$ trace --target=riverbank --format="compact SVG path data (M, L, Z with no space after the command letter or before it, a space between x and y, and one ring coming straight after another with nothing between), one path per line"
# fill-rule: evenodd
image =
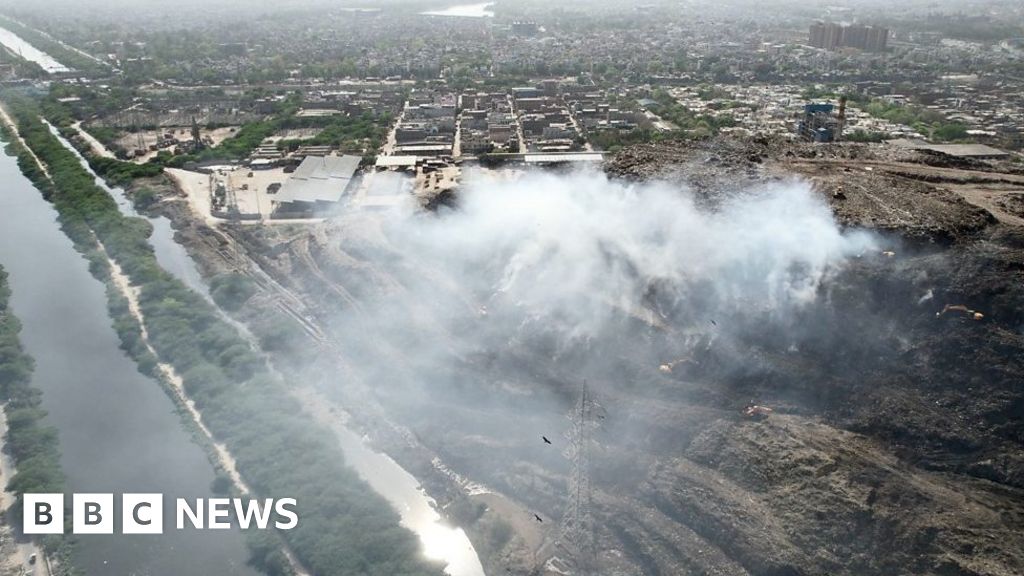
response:
M251 492L238 471L236 461L223 444L216 441L208 427L203 423L201 415L192 399L188 398L184 390L184 380L173 366L165 362L156 360L155 365L159 377L170 386L172 395L179 406L183 407L193 423L209 443L214 453L215 464L224 470L234 486L240 493L247 495ZM110 267L110 281L127 303L128 312L139 327L139 340L154 359L159 357L151 342L139 302L139 290L131 284L129 277L125 274L120 265L107 254L105 247L100 242L99 247L101 253L105 256ZM295 566L297 574L301 574L299 567Z
M50 576L52 572L45 551L38 543L24 536L18 537L15 530L15 516L13 508L18 500L18 495L7 486L17 472L15 464L7 452L5 442L0 442L0 479L4 484L4 488L0 495L0 515L9 518L8 522L0 524L0 575L7 576L21 575L26 570L32 570L32 566L38 566L39 576ZM8 432L6 404L0 410L0 438L6 438Z
M23 490L30 492L97 493L129 493L150 492L181 496L209 497L216 495L214 468L168 396L155 381L140 373L140 365L124 351L118 330L120 317L112 323L112 307L122 305L117 293L90 273L95 261L83 257L60 226L58 213L22 173L13 158L0 156L0 181L4 181L4 193L0 195L0 259L10 272L11 310L25 320L21 339L27 354L39 359L32 376L32 386L42 392L39 408L45 412L43 433L14 436L23 443L57 434L60 439L59 463L64 476L63 488ZM246 563L248 554L242 532L236 529L215 532L169 530L174 520L166 518L165 533L160 538L115 534L103 536L73 536L72 564L83 574L149 574L153 576L216 573L228 576L258 576ZM23 419L11 417L12 427ZM30 481L38 472L28 469ZM21 524L17 513L12 523Z
M48 74L69 72L69 68L38 49L18 36L16 33L4 27L0 27L0 43L13 54L17 54L22 58L35 63L41 67ZM9 25L9 22L0 21L0 23Z
M21 493L30 490L55 490L60 488L62 476L58 459L56 435L41 425L43 414L39 409L38 391L31 387L32 360L24 351L19 340L21 324L9 309L10 291L5 270L0 265L0 395L3 405L0 411L0 479L4 487L0 495L0 512L7 521L0 526L0 574L22 574L27 570L32 570L43 576L50 576L53 572L46 548L37 539L18 534L17 523L21 509ZM48 540L49 552L67 553L66 541L62 536ZM28 457L38 459L24 475L18 476L18 460L26 461ZM36 473L40 466L46 471L43 476L27 480L26 476ZM18 421L13 430L7 423L12 414ZM19 444L30 442L37 446L20 448Z
M111 67L97 58L54 38L46 33L31 27L16 19L0 14L0 26L8 34L2 44L8 45L14 53L34 62L51 74L57 74L73 72L96 75L107 74L113 71Z
M190 418L194 426L202 434L205 445L214 463L229 479L234 491L247 496L253 493L239 472L236 460L223 442L219 443L205 423L195 403L186 393L184 379L172 365L158 360L156 366L159 376L170 388L170 393L178 406L183 408ZM115 261L107 256L110 267L110 280L127 302L128 310L140 327L140 340L155 359L160 357L151 344L145 321L139 301L139 290L132 286L129 278ZM281 547L293 576L310 576L309 572L304 568L292 550L286 546ZM100 244L100 251L106 256L106 249Z

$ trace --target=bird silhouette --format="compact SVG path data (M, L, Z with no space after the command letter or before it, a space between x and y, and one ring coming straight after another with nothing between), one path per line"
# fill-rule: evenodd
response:
M552 443L546 436L542 436L542 440L547 444L552 444Z
M717 322L713 319L711 319L710 322L713 325L717 326Z
M538 515L535 513L534 512L534 517L538 522L543 523L543 519Z

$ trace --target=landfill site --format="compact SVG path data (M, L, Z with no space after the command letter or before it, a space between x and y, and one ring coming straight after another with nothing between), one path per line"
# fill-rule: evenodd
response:
M319 387L315 401L349 407L349 423L418 478L449 520L465 528L488 574L686 574L774 576L862 574L1009 575L1024 573L1024 169L1018 161L973 159L905 147L726 138L626 147L596 172L557 168L498 177L466 167L460 187L439 200L389 211L345 211L321 223L267 227L202 223L176 202L163 203L209 275L240 270L256 278L258 292L238 313L247 322L282 316L293 324L292 340L274 351L278 362Z

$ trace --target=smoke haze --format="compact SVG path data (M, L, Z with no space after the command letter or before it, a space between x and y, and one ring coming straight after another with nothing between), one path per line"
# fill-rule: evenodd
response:
M847 259L875 246L872 238L864 232L842 233L827 207L804 182L794 181L748 191L713 211L698 208L692 195L666 183L633 185L607 179L599 173L582 172L569 175L534 173L517 180L478 181L469 184L457 210L445 210L436 217L416 217L410 212L394 213L384 227L397 255L442 274L450 285L461 287L478 305L451 307L455 317L458 310L482 316L517 318L517 322L544 323L571 339L598 338L614 317L625 313L657 327L681 311L696 313L695 304L711 313L767 312L778 319L814 299L823 280ZM434 280L422 277L423 283L410 278L402 283L413 290L403 295L419 301L434 301L440 293ZM511 324L502 328L511 335L518 329Z
M875 237L861 231L845 232L836 224L826 204L801 180L747 190L713 210L700 207L693 194L668 183L638 184L610 180L598 172L555 173L537 171L512 180L471 173L455 207L426 214L411 205L372 217L365 212L341 216L334 225L341 240L322 256L338 265L334 283L345 286L344 298L330 297L339 307L332 329L348 354L348 363L363 381L382 391L386 402L404 405L413 421L438 406L492 403L489 387L514 388L554 418L566 407L551 404L549 395L570 396L581 378L588 377L641 386L637 373L659 379L659 367L713 347L739 367L748 353L741 342L747 332L771 329L793 342L813 337L814 330L796 325L799 312L828 293L821 287L850 259L876 248ZM459 458L476 459L470 449L459 449ZM477 423L494 431L497 420Z

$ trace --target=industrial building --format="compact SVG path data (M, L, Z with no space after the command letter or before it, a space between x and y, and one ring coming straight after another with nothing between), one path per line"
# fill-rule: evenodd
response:
M834 105L825 103L809 104L804 105L804 111L797 124L796 131L798 136L802 139L809 142L832 142L838 140L841 133L841 113L838 117L833 114Z
M293 218L308 217L331 208L338 203L346 192L360 165L361 157L346 155L344 156L307 156L290 177L281 187L274 200L274 218Z

